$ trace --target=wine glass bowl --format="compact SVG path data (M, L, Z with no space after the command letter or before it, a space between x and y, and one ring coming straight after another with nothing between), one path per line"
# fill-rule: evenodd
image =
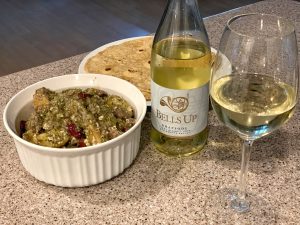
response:
M212 106L219 120L236 133L244 140L244 144L242 154L242 163L240 176L239 193L233 200L232 205L237 211L242 212L249 210L249 204L245 198L248 164L250 157L250 152L253 141L274 131L287 122L292 115L297 101L298 85L299 85L298 56L297 42L294 28L292 23L284 18L273 15L265 14L244 14L234 17L228 21L221 38L215 64L213 65L212 74L210 82L210 93ZM224 74L218 66L218 61L221 55L226 56L230 62L232 69L230 74Z

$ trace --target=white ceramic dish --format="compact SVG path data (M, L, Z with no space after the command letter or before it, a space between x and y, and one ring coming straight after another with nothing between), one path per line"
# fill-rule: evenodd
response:
M50 184L66 187L78 187L87 186L100 183L110 179L124 171L124 169L130 166L138 153L140 140L141 124L146 112L146 101L142 93L135 86L124 80L111 76L95 74L71 74L52 78L38 82L24 89L18 93L9 101L4 110L3 119L5 127L14 140L19 157L24 167L31 175L40 180ZM26 119L32 110L31 102L35 90L42 87L45 87L54 90L58 90L75 87L83 88L92 87L98 88L104 90L110 94L116 94L127 100L135 108L136 121L135 125L123 134L109 141L97 145L81 148L64 149L44 147L30 143L19 137L16 124L19 124L20 120Z
M100 52L111 46L121 44L128 41L137 39L149 37L150 36L143 36L139 37L136 37L124 39L119 40L114 42L108 43L102 46L101 46L87 54L81 62L79 66L78 73L81 74L85 74L89 73L89 72L85 70L85 64L87 63L88 59L94 56ZM221 62L218 68L218 72L222 73L224 75L229 75L231 72L231 64L227 57L225 55L221 54ZM217 54L217 50L213 48L211 48L211 51L216 54ZM147 105L150 106L151 106L151 101L147 101Z

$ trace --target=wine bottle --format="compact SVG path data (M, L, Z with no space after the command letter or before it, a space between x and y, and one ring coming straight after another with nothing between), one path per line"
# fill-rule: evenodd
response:
M179 156L188 156L201 150L207 142L208 132L208 122L207 122L209 102L209 96L208 83L210 78L211 68L211 52L207 34L199 9L198 4L196 0L169 0L155 35L152 47L151 62L151 120L152 124L151 139L157 149L162 152L168 155Z

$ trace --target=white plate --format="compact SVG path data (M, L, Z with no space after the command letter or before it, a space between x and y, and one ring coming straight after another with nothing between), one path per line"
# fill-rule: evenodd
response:
M111 46L121 44L128 41L137 39L149 37L150 36L139 36L141 37L136 37L123 39L105 44L106 45L101 46L87 54L81 62L79 66L78 73L81 74L86 73L90 73L84 69L85 67L86 62L87 64L88 59L94 56L100 52ZM221 58L222 57L220 66L218 68L218 72L224 75L228 75L230 74L232 70L231 68L231 64L227 57L225 55L221 54ZM211 51L216 54L217 54L217 50L213 48L211 48ZM147 101L147 106L151 106L151 101Z

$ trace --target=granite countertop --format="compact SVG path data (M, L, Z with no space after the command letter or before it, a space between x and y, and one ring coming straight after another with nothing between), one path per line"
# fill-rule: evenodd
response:
M210 132L208 143L203 152L187 158L171 158L158 153L153 147L149 139L150 120L148 115L143 123L142 135L140 152L133 164L125 172L111 180L101 184L84 188L62 188L46 184L37 180L27 173L20 162L12 139L5 130L2 121L0 128L0 224L300 224L300 218L300 117L299 106L292 119L279 130L255 142L251 158L249 172L248 193L255 199L250 213L242 214L237 214L228 209L221 196L223 191L236 186L240 167L240 158L241 140L233 133L218 122L212 111L209 116ZM5 104L18 91L31 84L43 79L64 74L76 73L79 63L86 54L83 54L38 67L5 76L0 78L1 106L1 119ZM212 46L216 48L225 24L232 15L248 12L258 12L273 13L290 19L295 23L299 42L300 34L300 2L285 0L265 1L206 18L205 22Z

